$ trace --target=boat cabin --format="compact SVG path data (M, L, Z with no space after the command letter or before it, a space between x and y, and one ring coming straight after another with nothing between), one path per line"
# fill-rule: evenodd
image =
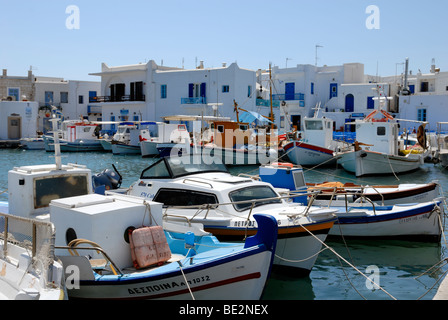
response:
M66 140L69 142L74 142L78 140L87 139L87 140L96 139L98 130L96 124L92 124L84 121L73 121L67 120L62 123L62 132L63 134L62 139Z
M394 155L398 154L399 123L392 118L386 117L379 119L368 118L361 120L356 120L356 140L360 143L367 145L367 148L372 151Z
M304 138L301 140L306 143L319 146L326 147L331 146L333 139L333 120L324 117L320 118L312 117L314 118L304 118L303 122L304 134Z
M28 218L36 218L49 219L49 205L51 200L76 196L92 193L92 178L90 169L84 166L70 163L66 165L62 165L60 169L54 164L27 166L15 167L8 172L9 212L11 214Z
M206 204L229 204L218 207L220 211L245 211L251 208L253 200L255 201L254 207L275 203L279 203L283 200L277 199L278 195L270 184L253 180L252 178L232 176L228 171L225 165L220 163L205 163L200 155L192 155L184 157L174 158L164 157L144 170L141 175L140 180L130 187L130 195L142 197L162 203L166 206L200 206Z
M232 148L237 145L241 145L256 144L256 138L252 131L249 127L248 123L235 122L229 121L216 121L212 123L212 127L214 139L214 143L219 147Z

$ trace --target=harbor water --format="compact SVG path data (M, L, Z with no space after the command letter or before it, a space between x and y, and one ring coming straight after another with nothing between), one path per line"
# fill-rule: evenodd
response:
M433 299L442 278L448 267L443 265L426 272L448 256L444 233L440 244L392 240L372 241L351 240L341 241L327 241L326 243L331 249L323 248L310 275L304 278L296 278L273 272L262 299L269 300L428 300ZM307 182L320 182L331 181L352 182L365 185L386 184L423 183L437 180L444 191L448 191L448 170L426 162L417 172L396 176L358 178L337 167L318 167L311 170L304 169ZM98 173L114 164L123 177L122 187L127 187L139 178L141 171L155 160L150 158L143 158L139 155L116 155L100 152L84 153L63 153L62 163L75 163L85 165L92 170L92 174ZM0 201L8 201L8 171L16 166L43 164L54 162L53 154L40 150L0 149ZM240 173L258 174L258 166L230 167L231 173L236 175ZM374 280L382 289L375 287L366 278Z

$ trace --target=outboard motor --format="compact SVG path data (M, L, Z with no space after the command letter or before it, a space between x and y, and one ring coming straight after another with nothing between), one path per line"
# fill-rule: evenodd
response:
M113 190L118 189L121 185L122 181L122 177L119 173L115 166L112 163L113 169L106 169L96 175L92 176L92 180L94 192L95 193L104 195L106 190Z

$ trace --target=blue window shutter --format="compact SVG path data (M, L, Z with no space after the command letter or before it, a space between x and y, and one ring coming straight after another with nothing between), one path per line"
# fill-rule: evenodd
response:
M195 84L191 83L189 85L189 98L192 98L194 95L194 85Z
M373 97L367 97L367 109L374 109L374 102Z
M206 97L206 83L201 83L200 90L200 96L202 97Z

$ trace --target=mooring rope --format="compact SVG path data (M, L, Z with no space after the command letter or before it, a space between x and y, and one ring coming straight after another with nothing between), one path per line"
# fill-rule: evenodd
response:
M369 281L377 288L378 288L385 293L394 300L398 300L377 284L371 279L364 274L357 268L343 257L337 253L337 252L322 241L311 232L299 222L297 223L304 229L313 237L333 253L340 259L344 261L346 263L365 278Z

